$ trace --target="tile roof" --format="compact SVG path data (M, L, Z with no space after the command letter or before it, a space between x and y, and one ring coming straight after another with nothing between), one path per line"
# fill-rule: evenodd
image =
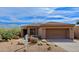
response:
M30 27L35 26L76 26L73 24L68 24L60 22L48 22L46 23L35 23L27 25L26 27L29 26L29 27L32 26ZM25 27L25 26L24 25L24 27Z

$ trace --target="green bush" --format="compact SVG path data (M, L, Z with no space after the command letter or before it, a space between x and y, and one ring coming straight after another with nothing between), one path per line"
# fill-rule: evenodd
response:
M12 39L13 37L13 39L17 39L21 36L20 35L21 30L19 29L11 29L10 31L13 35Z
M7 40L12 38L13 36L13 34L9 31L7 31L2 34L2 39L3 39Z
M18 39L20 36L21 30L17 28L13 28L15 29L0 29L0 34L2 38L2 39L6 40L11 39Z
M0 29L0 35L2 35L6 30L1 28Z

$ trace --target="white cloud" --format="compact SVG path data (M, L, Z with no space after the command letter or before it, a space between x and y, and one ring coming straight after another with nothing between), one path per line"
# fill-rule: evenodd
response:
M65 22L64 23L76 24L77 21L79 21L79 18L68 18L70 19L66 19L61 22Z
M73 21L79 20L79 18L70 18L63 21L70 21L68 22Z
M45 8L39 8L42 10L46 11L47 14L51 14L52 13L56 11L54 10L58 7L49 7Z
M64 16L60 15L52 15L54 16L51 15L46 17L57 17L55 18L59 17L64 18Z

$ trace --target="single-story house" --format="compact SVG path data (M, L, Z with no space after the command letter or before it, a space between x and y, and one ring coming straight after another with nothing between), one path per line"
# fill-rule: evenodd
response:
M49 23L45 23L39 24L41 23L28 25L26 26L22 26L21 30L22 28L22 36L27 35L25 34L36 35L41 36L41 38L46 39L74 39L74 26L76 25L72 24L68 24L57 22L47 22Z

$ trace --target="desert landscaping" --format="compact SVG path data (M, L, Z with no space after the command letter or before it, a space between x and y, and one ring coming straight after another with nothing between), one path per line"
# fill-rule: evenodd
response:
M10 29L4 30L6 29L0 29L0 34L3 36L0 36L0 52L62 52L67 51L62 48L54 44L52 44L46 40L45 39L43 40L36 39L36 41L33 37L34 41L33 39L32 41L28 43L28 47L24 45L23 41L23 37L22 39L19 34L20 32L20 30L18 29Z
M62 48L57 46L57 45L49 43L50 44L44 43L46 42L41 42L41 41L37 43L29 43L27 48L26 46L25 48L24 44L23 44L21 39L16 40L14 39L8 42L0 42L0 52L65 52L67 51Z

